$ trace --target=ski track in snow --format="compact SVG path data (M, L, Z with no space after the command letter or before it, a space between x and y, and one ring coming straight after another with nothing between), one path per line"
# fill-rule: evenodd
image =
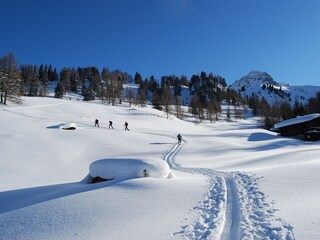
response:
M182 227L183 231L178 232L188 239L223 239L227 240L231 239L235 240L239 240L239 234L240 214L236 185L232 177L209 169L199 168L184 168L174 162L175 157L185 143L184 141L181 145L176 144L164 155L163 159L168 162L168 163L172 169L180 171L205 175L209 177L209 190L202 201L199 207L194 208L200 212L200 217L196 222L189 226Z
M232 173L239 189L239 194L241 214L242 219L241 222L241 239L256 239L279 240L283 239L288 240L296 240L293 232L293 227L289 224L283 219L275 216L276 209L272 206L273 204L268 203L265 194L259 190L257 182L260 179L254 176L252 176L239 172Z
M27 109L31 109L44 108L56 106L60 105L64 105L66 103L57 103L53 104L47 104L32 106L13 107L8 108L4 108L1 110L8 112L12 114L14 114L22 116L29 118L41 120L52 120L51 118L45 117L36 117L33 115L28 114L24 112L23 110ZM21 109L22 111L20 111Z
M277 210L267 203L265 194L259 190L257 182L259 179L241 172L225 173L203 168L186 168L181 166L175 162L175 157L181 149L186 143L184 140L181 145L175 144L163 155L162 159L166 161L172 169L179 171L207 175L209 179L208 191L199 206L195 207L194 210L198 210L200 216L196 222L190 225L182 226L180 231L172 234L172 236L179 235L189 239L214 239L227 240L254 239L277 240L285 239L286 240L295 240L293 232L293 227L284 220L280 218L275 217L274 214Z
M64 103L56 103L52 104L45 104L41 105L29 106L13 107L7 108L8 107L3 108L4 111L17 110L31 109L38 108L49 107L53 106L64 105Z

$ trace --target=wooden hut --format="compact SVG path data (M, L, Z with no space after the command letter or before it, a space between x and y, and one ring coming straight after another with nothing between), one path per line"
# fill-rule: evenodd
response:
M319 130L319 135L320 133L320 114L316 113L317 114L312 114L301 116L283 121L275 124L274 127L279 132L281 136L295 136L304 135L308 132L312 130L315 131Z

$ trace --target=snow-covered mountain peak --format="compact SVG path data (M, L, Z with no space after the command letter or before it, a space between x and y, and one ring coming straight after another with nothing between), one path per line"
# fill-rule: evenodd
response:
M274 104L284 102L284 101L289 102L290 105L294 105L295 101L297 101L305 105L311 97L315 97L316 93L320 91L320 87L314 86L293 86L289 84L282 84L274 80L268 73L264 72L257 71L253 71L236 81L229 87L240 93L244 97L250 97L254 95L261 99L263 96L269 104Z
M267 73L265 72L255 71L251 71L248 75L244 76L239 80L236 81L232 86L242 87L257 86L262 86L263 84L267 85L271 84L272 85L278 86L277 82L275 82L273 78Z

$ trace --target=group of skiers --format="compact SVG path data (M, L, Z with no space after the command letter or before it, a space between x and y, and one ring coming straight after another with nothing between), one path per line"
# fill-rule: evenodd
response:
M97 119L95 119L95 127L99 127L99 120ZM125 126L125 131L129 131L128 127L128 123L126 122L125 121L124 128ZM113 122L111 121L109 121L109 129L112 128L113 130Z
M182 137L181 134L178 134L177 136L179 146L180 145L182 141ZM126 128L123 130L128 131L129 131L128 126L128 122L125 122L123 126ZM95 119L95 127L99 127L99 120L97 119ZM109 129L112 128L113 130L113 122L111 121L109 121Z

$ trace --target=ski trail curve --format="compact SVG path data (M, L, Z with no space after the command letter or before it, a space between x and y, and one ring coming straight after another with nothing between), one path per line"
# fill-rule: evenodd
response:
M176 156L179 152L186 142L184 140L181 145L177 144L173 145L162 157L169 165L173 169L179 171L191 173L201 174L209 177L209 190L202 201L201 205L198 209L200 213L200 216L198 220L190 226L184 227L183 231L179 232L189 239L206 239L239 240L240 228L240 206L238 198L238 192L235 181L231 175L215 171L211 169L199 168L185 168L178 164L174 161Z

